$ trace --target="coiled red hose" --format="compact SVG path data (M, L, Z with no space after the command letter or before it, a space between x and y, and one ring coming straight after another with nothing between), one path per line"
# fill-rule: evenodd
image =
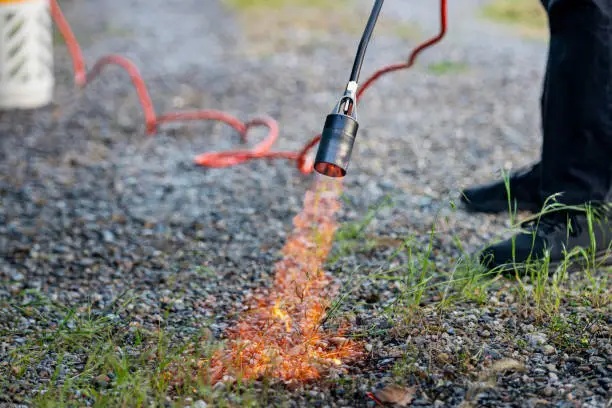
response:
M276 159L280 158L295 161L298 168L304 175L313 172L313 161L308 159L309 151L320 142L320 134L315 137L299 152L275 152L271 150L279 135L279 124L270 117L257 118L245 123L226 113L214 110L203 110L188 112L171 112L157 116L146 85L137 67L127 58L117 55L102 56L88 73L81 48L56 0L50 0L52 17L67 46L72 59L75 81L78 87L84 88L96 78L106 65L118 65L128 73L135 88L143 111L147 135L155 134L161 124L176 121L201 120L214 120L226 123L239 133L243 142L247 141L249 128L261 126L268 128L268 136L261 142L249 150L236 150L221 152L211 152L198 155L194 160L197 165L218 168L231 166L255 159ZM378 79L387 73L410 68L414 63L421 52L442 40L447 30L447 0L440 0L440 32L413 50L406 62L390 65L376 72L362 84L358 92L357 99Z

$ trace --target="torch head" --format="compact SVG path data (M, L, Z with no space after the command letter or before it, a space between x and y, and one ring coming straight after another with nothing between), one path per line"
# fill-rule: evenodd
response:
M327 116L315 160L314 169L321 174L330 177L338 178L346 175L359 125L356 119L356 111L355 94L357 87L356 82L351 82L347 87L345 94L337 105L333 113Z
M319 173L331 177L343 177L346 175L359 125L357 121L350 116L338 113L334 113L327 116L321 138L318 151L316 156L314 168Z

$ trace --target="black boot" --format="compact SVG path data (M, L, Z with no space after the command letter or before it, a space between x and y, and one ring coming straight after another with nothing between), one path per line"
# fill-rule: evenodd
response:
M540 196L540 164L538 163L529 169L511 174L508 179L508 189L505 180L503 180L479 186L468 188L462 191L461 200L465 208L471 212L498 213L512 211L520 211L539 212L542 206Z
M554 195L559 203L568 206L583 206L587 203L610 202L612 193L612 87L612 0L542 0L549 19L550 39L547 65L542 94L543 145L540 166L540 202ZM566 253L581 247L596 258L608 262L612 231L610 210L600 206L591 232L584 213L566 211L543 216L537 221L525 225L526 232L518 234L511 239L485 249L480 261L490 268L518 265L523 266L531 261L542 260L547 250L553 265L563 261Z
M612 212L608 209L602 207L588 211L555 211L533 219L522 225L523 231L505 241L486 248L480 255L480 263L488 269L496 269L500 271L515 270L524 271L528 265L541 262L547 255L551 271L567 259L569 265L575 263L582 265L589 261L595 261L597 265L603 264L608 265L612 259ZM577 247L583 249L579 255L576 251ZM577 255L570 258L566 255ZM589 258L584 257L585 252Z

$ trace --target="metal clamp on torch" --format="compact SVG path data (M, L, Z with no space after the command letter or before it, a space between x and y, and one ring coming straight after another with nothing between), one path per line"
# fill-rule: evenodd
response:
M331 114L327 116L315 161L314 168L318 173L331 177L342 177L346 175L359 125L356 118L357 94L359 76L367 48L383 5L384 0L376 0L360 42L350 78L344 93Z

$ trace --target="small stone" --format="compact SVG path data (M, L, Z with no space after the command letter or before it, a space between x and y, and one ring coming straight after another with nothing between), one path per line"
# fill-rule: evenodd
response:
M342 346L348 343L348 339L343 337L334 337L330 339L330 342L336 345L337 346Z
M193 404L193 408L207 408L207 406L208 406L206 402L202 400L198 400Z
M535 374L541 376L546 374L546 370L541 368L535 368L534 371Z
M604 363L606 361L604 358L597 356L593 356L589 358L589 363L593 365L600 364Z
M110 381L110 378L107 376L103 374L95 378L95 380L94 380L96 385L101 388L106 388L108 385Z
M578 364L578 365L583 364L585 360L582 358L577 356L574 356L567 358L567 361L571 363Z
M94 265L95 261L93 259L89 258L84 258L78 261L81 266L85 266L85 267Z
M20 281L24 280L25 276L22 273L16 272L11 275L12 280L20 282L18 281Z
M543 389L542 394L547 397L550 397L554 395L554 390L552 387L548 386Z
M182 300L183 299L179 299L173 304L173 308L177 311L182 311L186 309L186 306Z
M426 207L431 205L433 201L432 198L424 196L422 197L420 197L418 201L418 204L423 207Z
M52 249L54 253L67 253L69 252L69 248L67 246L61 245L54 245Z
M554 346L547 344L542 347L542 351L545 355L549 356L554 354L555 352L556 354L556 350Z
M545 343L547 339L547 335L540 333L533 333L528 335L527 334L526 338L528 342L532 347L536 347L541 345Z
M382 359L382 360L378 362L378 366L381 367L389 364L393 362L395 360L391 358L387 358L389 359Z
M443 364L447 364L450 360L450 356L446 353L439 353L437 357L438 357L438 361Z
M115 238L114 234L110 231L106 230L103 233L103 238L105 242L110 243L114 242Z
M495 350L486 346L483 347L484 356L488 358L490 358L495 361L503 358L502 354Z
M371 352L373 348L372 344L369 344L369 343L365 345L365 347L366 351Z

